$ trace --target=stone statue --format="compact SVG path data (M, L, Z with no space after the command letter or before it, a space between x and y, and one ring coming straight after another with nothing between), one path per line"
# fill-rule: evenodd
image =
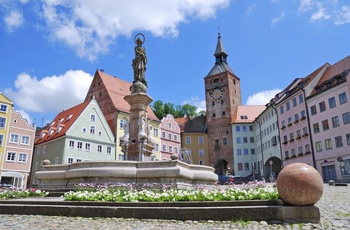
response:
M147 138L147 134L145 132L146 119L146 115L143 113L140 117L138 125L139 125L139 130L138 137L139 141L145 141Z
M147 89L147 83L145 79L146 66L147 62L147 58L145 49L143 45L145 38L143 34L140 33L136 35L134 40L136 45L134 49L135 51L135 57L132 61L132 65L134 74L134 79L133 84L131 87L131 92L134 93L139 92L143 92L145 93ZM142 36L143 40L140 38Z
M124 130L124 134L121 138L120 136L120 144L124 144L128 143L130 135L129 126L129 122L126 120L125 119L122 126Z
M152 133L153 127L150 123L150 120L148 123L148 133L147 131L148 139L148 143L154 145L155 145L155 141L153 137L152 139Z

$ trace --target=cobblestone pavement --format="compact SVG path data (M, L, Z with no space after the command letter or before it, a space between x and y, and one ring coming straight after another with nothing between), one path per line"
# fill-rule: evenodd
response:
M42 230L53 229L74 229L78 230L83 229L99 229L103 230L116 229L149 229L156 230L165 229L169 230L186 229L198 229L202 230L211 229L289 229L301 229L305 230L310 229L350 229L350 186L333 186L325 185L324 193L321 199L316 205L320 209L321 215L321 219L320 224L316 224L308 223L300 224L278 223L274 224L263 221L258 222L254 221L247 222L241 221L232 222L230 221L187 221L165 220L143 220L133 219L111 218L84 218L78 217L48 216L12 215L0 215L0 229L19 229L38 229Z

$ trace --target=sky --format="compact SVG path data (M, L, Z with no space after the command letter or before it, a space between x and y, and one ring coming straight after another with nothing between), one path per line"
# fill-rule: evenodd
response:
M97 69L102 69L108 74L130 82L134 79L131 64L134 57L134 38L137 33L143 33L145 37L145 46L148 59L146 77L149 87L147 92L153 99L180 105L187 103L194 105L200 110L205 109L204 78L215 64L214 54L219 32L228 57L226 62L240 79L243 105L264 105L280 91L296 78L305 77L323 64L328 63L333 64L350 55L350 2L346 0L179 0L127 0L0 0L0 91L13 101L16 109L31 123L42 126L53 120L58 113L83 102L93 77Z

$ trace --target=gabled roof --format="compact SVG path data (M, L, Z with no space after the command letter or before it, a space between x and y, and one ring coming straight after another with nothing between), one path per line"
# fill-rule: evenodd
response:
M41 132L40 134L35 141L35 145L36 145L49 141L53 140L60 137L64 136L69 129L74 123L80 115L89 104L91 100L90 101L86 101L67 110L63 111L56 116L52 122L43 128L42 127Z
M247 105L243 106L237 106L236 109L235 114L231 121L231 123L249 123L254 122L254 121L266 108L266 106L264 105Z
M191 118L192 117L188 118L184 126L183 132L186 133L206 133L207 129L206 124L206 116L202 115Z
M350 56L348 56L343 59L339 61L328 67L323 76L322 76L313 90L310 96L317 94L318 90L316 89L328 88L337 84L338 83L337 78L341 78L345 79L349 72L350 66Z
M97 70L95 74L95 75L99 75L113 103L113 104L118 111L121 111L126 113L130 113L130 106L124 99L125 96L131 94L130 88L132 84L131 82L128 82L119 78L109 75L104 72L100 70ZM147 109L147 117L158 122L159 120L155 115L150 106L148 106Z

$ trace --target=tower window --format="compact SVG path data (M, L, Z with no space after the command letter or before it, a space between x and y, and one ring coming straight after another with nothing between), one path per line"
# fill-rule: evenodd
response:
M213 112L212 117L216 117L216 114L214 113Z
M227 113L224 111L222 111L222 115L225 115Z
M215 104L214 100L213 102L212 100L212 106L216 105Z
M236 83L234 79L233 82L234 86Z
M221 98L221 104L225 103L224 102L223 98L222 100Z

